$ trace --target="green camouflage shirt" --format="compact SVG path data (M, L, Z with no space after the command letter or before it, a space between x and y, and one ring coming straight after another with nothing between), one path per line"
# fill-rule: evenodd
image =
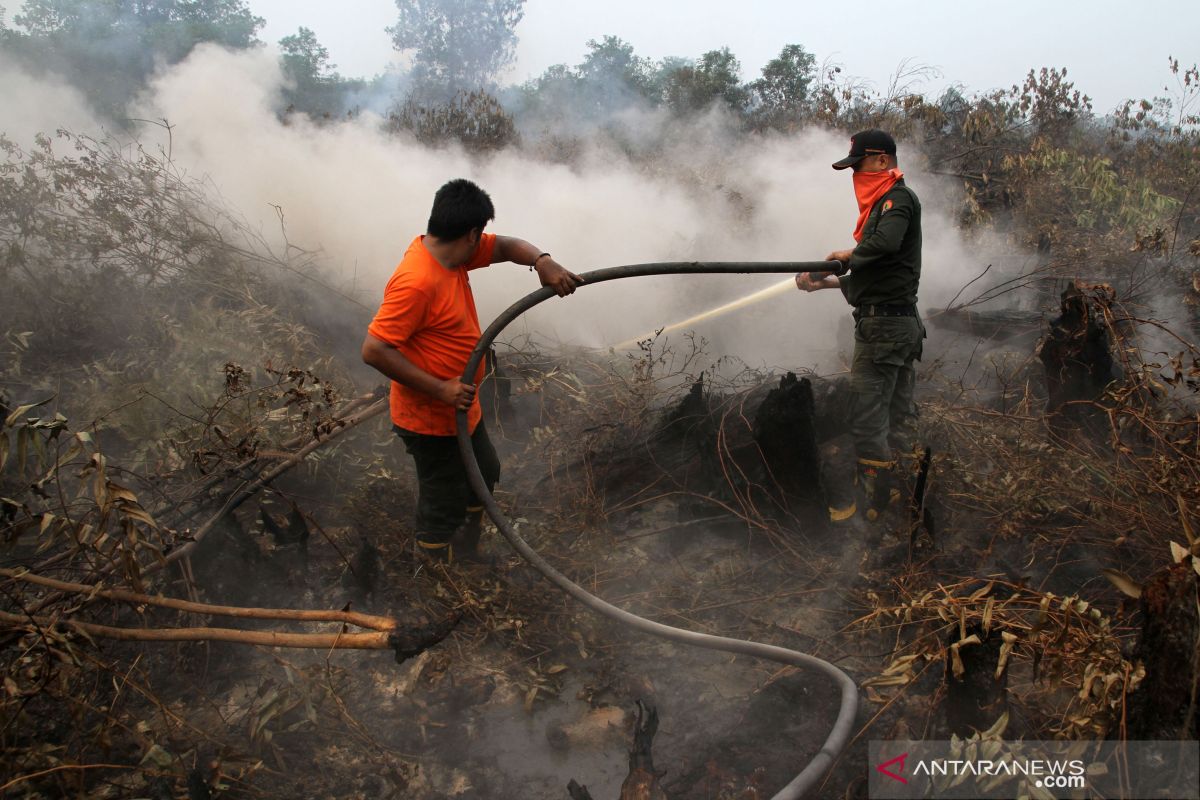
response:
M849 274L841 277L841 288L848 302L853 306L872 305L916 305L921 267L921 205L915 193L901 180L872 207L864 226L862 239L852 253Z

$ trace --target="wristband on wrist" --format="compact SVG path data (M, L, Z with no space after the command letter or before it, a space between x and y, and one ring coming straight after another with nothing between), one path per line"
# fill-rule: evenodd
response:
M541 258L551 255L547 252L541 252L535 259L530 266L530 271L533 271L536 267Z

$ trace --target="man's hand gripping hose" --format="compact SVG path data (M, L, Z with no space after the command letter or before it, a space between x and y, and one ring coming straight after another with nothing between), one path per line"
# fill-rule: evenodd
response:
M838 686L841 694L839 713L830 733L819 751L793 779L773 796L771 800L795 800L806 796L826 773L849 740L857 712L858 694L854 681L833 664L810 655L778 646L694 632L645 619L615 606L586 591L551 566L516 533L486 485L472 447L466 413L460 410L457 414L457 436L470 484L499 530L517 552L555 585L594 611L643 632L676 642L726 652L757 657L823 672ZM614 279L668 274L735 273L824 273L845 271L839 262L821 261L817 262L669 262L640 264L602 269L583 274L583 288ZM461 378L466 383L474 376L488 349L500 333L521 314L556 294L552 288L543 287L510 306L484 331Z

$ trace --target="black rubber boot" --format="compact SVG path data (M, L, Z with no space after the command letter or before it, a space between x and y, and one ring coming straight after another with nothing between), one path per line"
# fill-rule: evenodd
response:
M418 566L425 564L447 564L453 561L453 547L449 541L443 541L423 532L418 532L415 538L414 551Z

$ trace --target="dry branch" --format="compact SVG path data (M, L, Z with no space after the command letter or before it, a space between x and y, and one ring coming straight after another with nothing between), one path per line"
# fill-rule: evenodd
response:
M160 560L147 566L143 572L149 573L190 555L198 545L227 514L234 510L268 484L299 463L316 449L357 426L373 418L388 408L388 398L383 398L341 422L338 426L313 440L289 457L232 493L218 512L201 526L192 536L192 540L169 553Z
M150 605L192 613L240 618L320 622L338 622L383 632L391 632L397 628L397 621L391 618L348 611L262 608L214 605L159 596L153 596L120 589L104 589L98 586L65 582L17 570L0 569L0 575L13 579L46 587L62 592L84 594L111 600Z
M83 622L77 620L27 616L0 612L0 622L16 625L26 625L32 623L45 628L56 624L67 625L89 636L132 641L223 641L236 643L280 647L322 649L363 649L376 650L395 649L394 635L383 631L367 633L291 633L272 631L252 631L224 628L199 627L167 628L123 628Z
M287 451L304 443L308 434L301 434L277 446L279 448L268 453L261 452L244 460L232 467L206 476L192 492L192 497L198 496L230 477L240 477L257 463L266 458L281 459L294 455ZM331 429L339 425L340 421L372 401L380 399L378 392L373 392L350 399L338 412L339 417L326 423Z

